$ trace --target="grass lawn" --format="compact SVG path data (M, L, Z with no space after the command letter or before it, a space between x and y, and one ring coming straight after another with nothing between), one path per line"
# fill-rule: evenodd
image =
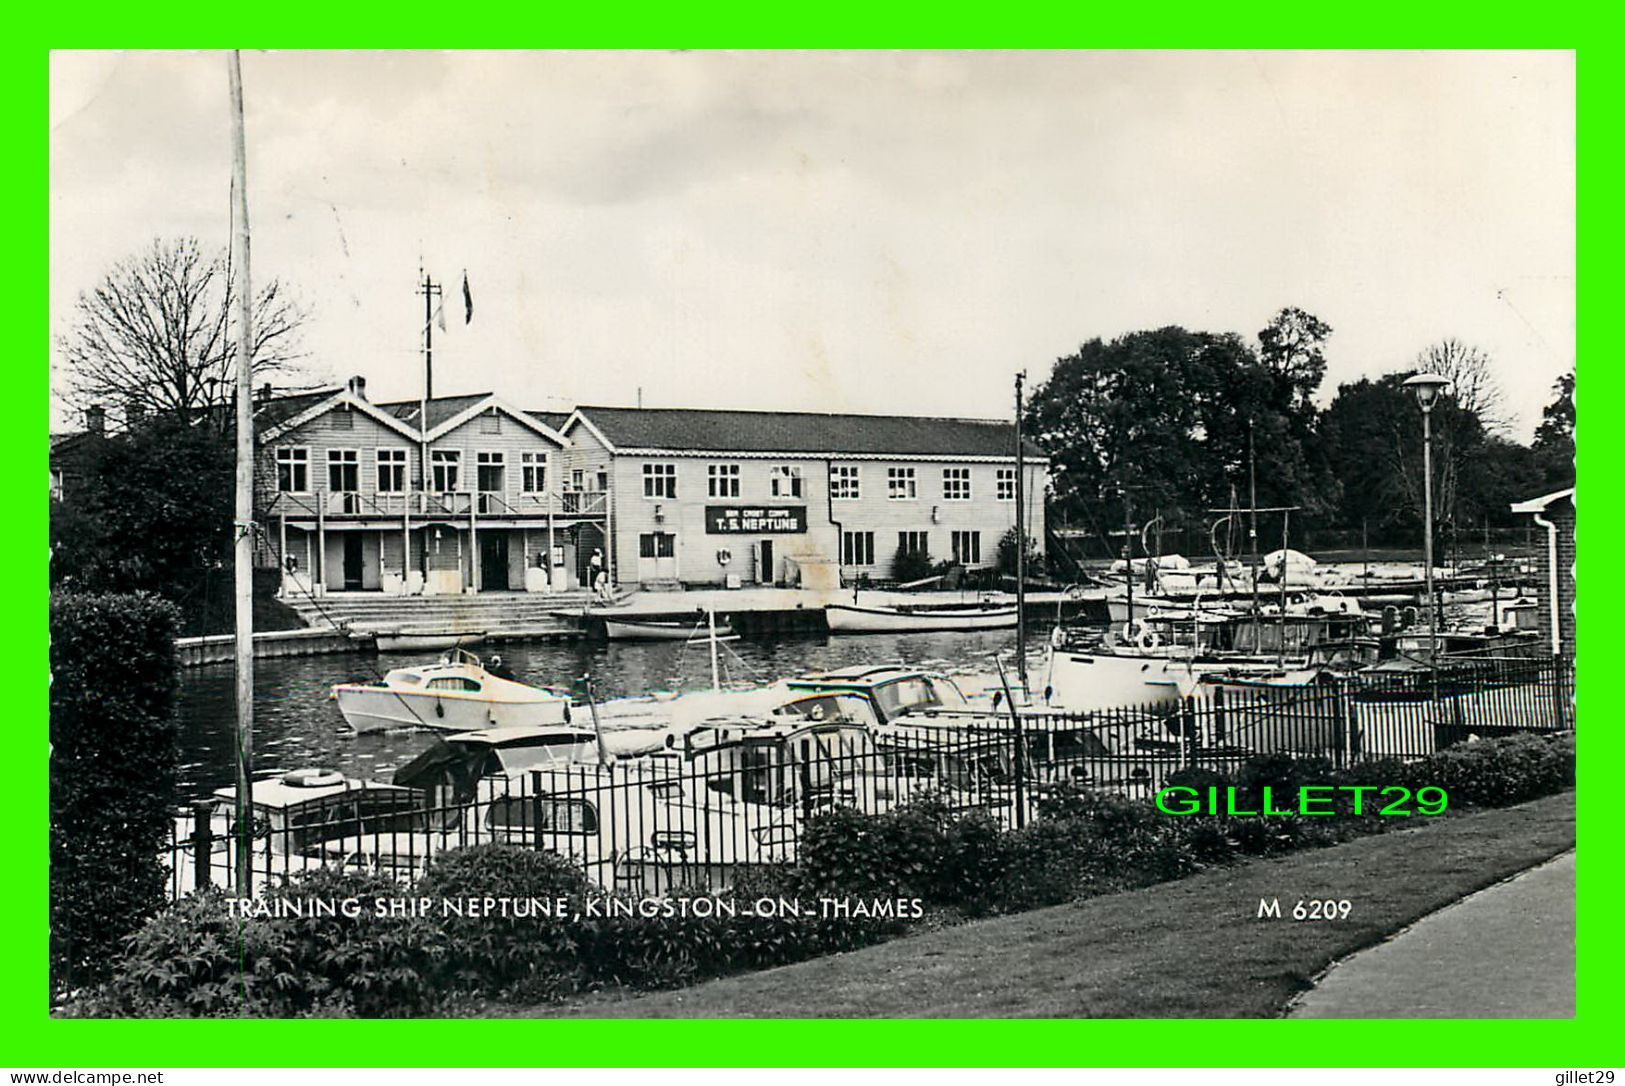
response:
M929 931L863 950L637 998L605 995L518 1012L536 1016L616 1017L1273 1017L1330 962L1386 937L1430 912L1566 850L1575 843L1573 792L1510 808L1443 819L1331 847L1209 871L1188 879L1057 907ZM1299 898L1349 899L1353 907L1347 920L1296 923L1289 914ZM1260 898L1279 898L1286 919L1258 919Z

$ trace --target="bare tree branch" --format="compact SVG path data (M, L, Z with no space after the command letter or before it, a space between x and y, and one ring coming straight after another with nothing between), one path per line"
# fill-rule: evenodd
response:
M155 239L146 250L116 263L100 285L78 297L70 328L57 339L65 381L60 393L66 402L80 408L98 404L150 414L180 413L222 418L234 395L237 328L234 320L236 279L223 252L207 252L194 238ZM251 357L255 381L289 372L304 355L298 337L307 314L274 279L256 292Z

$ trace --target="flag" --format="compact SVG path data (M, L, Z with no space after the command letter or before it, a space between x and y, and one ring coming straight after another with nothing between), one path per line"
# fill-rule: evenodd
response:
M447 330L447 326L444 307L443 295L436 308L435 315L435 321L443 333Z
M463 297L465 304L465 325L471 322L473 309L472 298L467 274L465 269L462 286Z

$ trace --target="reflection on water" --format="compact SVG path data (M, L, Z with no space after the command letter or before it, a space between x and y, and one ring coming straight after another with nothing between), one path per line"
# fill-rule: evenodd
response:
M255 747L252 767L256 778L295 768L319 765L336 768L351 776L385 779L429 744L431 737L423 732L352 734L328 693L333 682L377 680L386 669L431 659L428 655L357 653L257 660L255 668ZM859 664L905 663L955 672L988 672L993 653L1013 650L1015 631L736 640L718 648L722 681L762 683L815 670ZM590 672L599 698L710 687L710 658L706 644L573 642L505 643L483 650L500 653L522 682L566 687ZM182 734L181 800L230 784L233 778L233 671L229 663L182 670L179 704Z

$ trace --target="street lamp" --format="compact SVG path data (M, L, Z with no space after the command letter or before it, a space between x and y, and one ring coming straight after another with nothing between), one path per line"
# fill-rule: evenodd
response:
M1420 373L1404 381L1404 387L1413 389L1423 417L1424 505L1424 562L1430 637L1430 664L1437 666L1438 620L1434 583L1431 449L1431 412L1440 395L1450 383L1446 377L1432 373Z

